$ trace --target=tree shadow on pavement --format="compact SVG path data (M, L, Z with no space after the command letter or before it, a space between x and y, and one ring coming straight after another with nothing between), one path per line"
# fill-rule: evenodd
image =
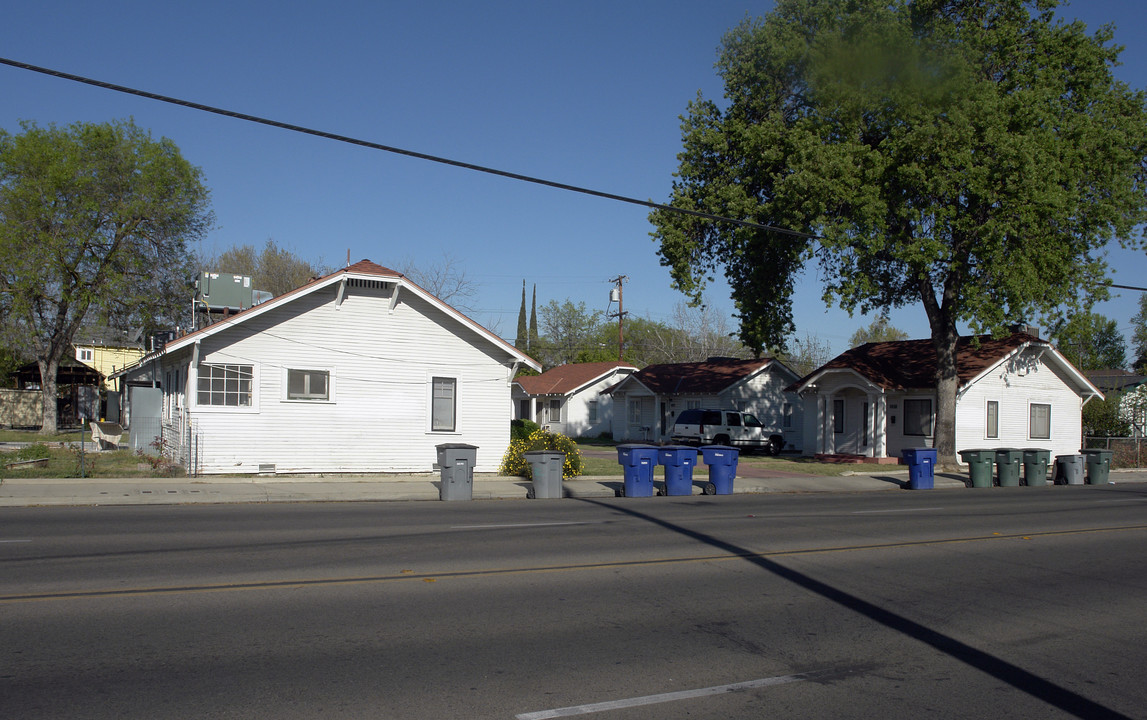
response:
M621 504L585 499L583 501L629 515L742 558L760 568L856 613L925 644L994 678L1076 717L1087 720L1109 719L1116 720L1132 720L1128 716L1100 704L1009 662L802 573L784 566L747 549L706 534L652 516Z

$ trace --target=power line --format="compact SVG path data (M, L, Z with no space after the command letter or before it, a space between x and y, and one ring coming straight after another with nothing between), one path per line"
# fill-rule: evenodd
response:
M0 57L1 64L97 87L202 111L359 146L506 178L670 212L689 215L715 221L730 223L745 227L809 239L817 239L815 235L788 229L691 210L524 175L381 144L202 104L158 94Z

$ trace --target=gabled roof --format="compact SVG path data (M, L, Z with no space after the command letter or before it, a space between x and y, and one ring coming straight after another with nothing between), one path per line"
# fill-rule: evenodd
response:
M314 279L307 284L262 303L241 311L225 319L169 342L163 350L145 357L144 361L150 360L152 356L165 354L190 346L202 339L226 330L323 288L352 279L375 280L394 283L396 287L395 292L410 292L426 301L488 341L504 350L510 357L530 367L540 368L539 364L516 348L422 288L401 273L364 259L323 277Z
M773 364L783 368L783 364L771 358L745 359L723 358L712 358L703 362L662 364L648 366L626 379L640 383L656 395L707 394L718 394L758 373Z
M628 370L637 371L636 367L628 363L617 361L607 362L580 363L561 365L536 376L523 376L514 380L528 395L567 395L591 384L619 370Z
M861 376L882 389L889 390L931 389L935 387L937 357L931 339L868 343L846 351L792 385L786 390L801 392L825 374L834 371L851 371ZM1015 333L1002 339L989 336L969 337L959 337L957 345L957 372L959 387L965 387L1011 356L1030 346L1045 348L1087 394L1099 394L1097 389L1047 342L1027 333Z

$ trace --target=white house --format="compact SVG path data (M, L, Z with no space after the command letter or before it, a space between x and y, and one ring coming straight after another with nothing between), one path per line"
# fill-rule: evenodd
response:
M535 361L393 270L365 260L168 343L163 350L144 357L132 372L161 385L164 437L197 473L337 473L431 471L437 459L436 445L455 442L478 446L475 471L496 471L509 441L512 378L520 367L541 368Z
M904 448L933 447L936 403L935 382L936 355L930 339L865 344L840 355L788 388L799 393L805 405L805 454L846 454L877 458L899 458ZM1049 343L1024 332L1000 339L966 337L959 340L957 361L959 385L956 410L956 449L1037 448L1050 450L1053 455L1078 453L1082 445L1081 407L1091 398L1103 398L1099 390Z
M607 391L615 398L615 408L619 411L624 408L625 414L617 413L614 436L620 440L661 442L669 440L675 418L684 410L696 408L733 409L752 413L769 429L783 433L786 449L801 449L802 410L796 393L786 391L786 387L798 379L797 374L779 361L771 358L746 359L711 358L704 362L650 365L625 379Z
M550 430L571 437L596 437L604 433L614 434L613 397L601 392L636 371L636 367L623 361L568 364L556 367L539 375L518 377L514 382L512 392L515 408L515 419L529 419Z

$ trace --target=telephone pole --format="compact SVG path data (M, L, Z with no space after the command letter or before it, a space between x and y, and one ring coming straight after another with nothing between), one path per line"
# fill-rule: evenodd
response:
M628 276L620 275L610 280L614 285L610 292L610 303L616 302L619 310L615 313L607 313L607 317L612 318L616 317L618 320L618 362L623 361L624 357L624 333L623 322L626 314L623 308L623 283L628 280Z

